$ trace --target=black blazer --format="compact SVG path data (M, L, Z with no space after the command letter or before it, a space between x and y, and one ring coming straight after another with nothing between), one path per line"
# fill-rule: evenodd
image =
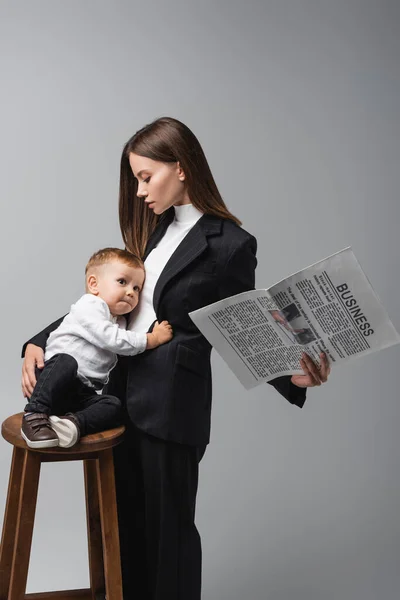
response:
M253 289L255 285L256 251L257 245L256 238L231 221L204 214L188 233L176 249L165 266L155 286L153 302L158 321L168 320L173 327L174 337L167 343L132 357L119 357L118 366L111 372L107 392L118 395L125 405L130 418L139 428L159 438L192 445L203 445L209 442L212 389L210 355L212 347L189 318L188 312L233 295ZM270 382L288 401L300 407L304 404L306 391L292 384L289 377L280 377ZM174 210L172 206L163 215L147 244L144 259L163 236L174 215ZM31 343L44 348L49 333L61 323L60 319L24 344Z

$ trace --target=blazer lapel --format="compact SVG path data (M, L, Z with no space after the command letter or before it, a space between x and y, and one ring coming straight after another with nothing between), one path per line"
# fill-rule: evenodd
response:
M204 214L189 231L182 241L175 250L169 259L159 277L155 286L153 298L153 304L156 314L158 314L158 308L163 290L168 282L206 249L208 245L207 236L221 233L222 219L209 215ZM167 225L158 239L159 240L165 232L168 226Z
M159 220L155 229L152 234L148 240L143 258L142 257L143 262L161 239L165 233L169 225L172 221L174 217L174 210L172 206L171 208L167 210L164 217Z

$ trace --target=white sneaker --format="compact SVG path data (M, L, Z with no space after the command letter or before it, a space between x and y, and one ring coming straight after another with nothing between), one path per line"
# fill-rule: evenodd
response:
M57 435L59 439L59 446L61 447L68 448L74 446L79 441L80 437L79 425L77 420L73 414L60 417L53 415L49 416L50 426Z

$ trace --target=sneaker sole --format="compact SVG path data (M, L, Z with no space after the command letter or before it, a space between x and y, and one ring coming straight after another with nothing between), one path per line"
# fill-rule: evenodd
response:
M74 423L68 419L63 419L52 414L49 418L51 428L57 434L60 447L68 448L73 446L77 443L78 435L77 429Z
M57 439L52 440L34 441L29 440L21 429L21 435L24 440L29 447L34 448L45 448L59 446L59 440Z

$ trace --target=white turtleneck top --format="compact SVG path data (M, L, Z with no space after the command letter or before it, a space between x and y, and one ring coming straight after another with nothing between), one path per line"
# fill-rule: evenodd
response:
M161 273L169 259L175 250L189 231L201 217L204 214L191 204L183 204L185 205L174 206L175 215L173 220L168 227L164 235L157 245L149 254L144 262L146 274L145 282L140 297L138 305L131 314L127 329L139 333L143 333L147 332L150 326L157 319L153 305L153 296L156 283Z

